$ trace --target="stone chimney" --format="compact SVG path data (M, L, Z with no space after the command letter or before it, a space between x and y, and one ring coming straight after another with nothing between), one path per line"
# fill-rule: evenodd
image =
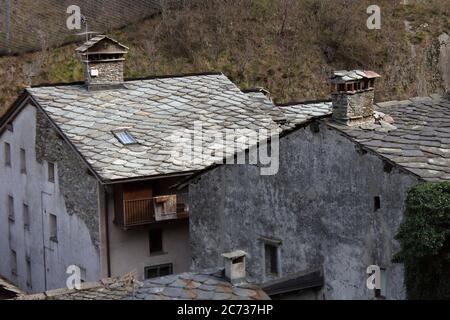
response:
M246 259L247 253L241 250L237 250L239 251L235 251L228 253L222 254L225 260L225 277L233 284L237 284L242 282L246 280Z
M110 38L104 35L99 35L89 40L80 47L75 50L80 56L83 63L85 84L88 90L101 90L122 87L124 82L123 71L125 56L128 52L129 48Z
M355 126L367 123L374 123L374 92L375 80L381 76L373 71L352 70L354 71L336 71L331 78L331 89L333 108L333 120L340 123L350 126Z

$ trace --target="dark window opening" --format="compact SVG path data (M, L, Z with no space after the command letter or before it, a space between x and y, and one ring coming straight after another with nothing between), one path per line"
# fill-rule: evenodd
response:
M375 297L381 299L386 299L386 269L382 269L380 270L381 284L381 289L375 289Z
M15 251L13 250L12 249L10 254L11 260L11 273L13 276L17 276L17 255Z
M14 127L12 123L8 123L6 127L8 131L13 132L14 132Z
M345 84L339 84L338 86L338 90L341 92L345 91Z
M381 209L381 200L380 196L376 196L375 198L374 196L374 210L377 211Z
M50 240L54 242L57 242L58 237L57 236L57 219L56 215L50 214L49 217L49 226Z
M25 230L29 230L29 224L30 226L29 217L29 208L27 204L23 204L23 222L24 228Z
M145 268L145 278L148 279L161 277L171 275L173 274L173 265L171 264L164 264L166 265L162 265L150 267Z
M26 284L28 288L32 288L32 274L31 265L31 261L30 257L26 257L26 269L27 279Z
M278 246L277 246L270 244L265 244L265 265L266 275L277 275L279 274L278 265Z
M56 182L55 181L55 164L51 162L48 162L48 181L52 183Z
M21 172L22 174L26 174L27 170L26 165L26 151L23 149L21 149L20 152L20 162Z
M8 196L8 216L9 220L14 221L15 219L14 201L14 198L12 196Z
M163 252L163 240L162 229L151 229L149 232L149 240L150 254L160 253Z
M4 148L5 150L5 166L11 167L11 148L10 144L5 142Z

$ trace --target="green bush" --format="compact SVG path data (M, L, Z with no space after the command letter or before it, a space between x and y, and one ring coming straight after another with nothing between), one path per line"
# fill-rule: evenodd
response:
M450 183L421 184L410 190L409 189L406 206L406 216L396 237L401 242L401 250L394 258L394 262L405 264L405 281L408 299L450 299Z

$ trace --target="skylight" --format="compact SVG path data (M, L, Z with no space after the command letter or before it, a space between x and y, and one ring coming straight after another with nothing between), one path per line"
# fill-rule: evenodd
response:
M122 131L118 131L112 132L119 141L120 142L125 145L129 145L136 144L137 142L135 138L126 130L120 130Z

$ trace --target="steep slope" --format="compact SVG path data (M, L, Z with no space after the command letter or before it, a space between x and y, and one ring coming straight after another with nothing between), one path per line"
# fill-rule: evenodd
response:
M439 35L450 30L450 0L415 1L407 6L388 0L377 1L382 10L382 30L368 30L366 26L367 15L366 9L373 1L333 0L211 0L206 2L193 1L175 10L165 10L157 16L116 31L111 34L132 49L127 60L125 73L127 77L138 77L151 75L206 71L222 71L240 86L244 88L260 86L266 87L278 101L299 100L328 97L329 91L327 80L331 70L361 68L373 69L383 75L377 90L377 100L399 99L443 90L443 82L439 70ZM69 45L22 56L0 58L0 113L8 107L23 87L30 84L68 82L82 79L81 66L74 52L75 45ZM406 31L404 21L409 21L411 27Z

